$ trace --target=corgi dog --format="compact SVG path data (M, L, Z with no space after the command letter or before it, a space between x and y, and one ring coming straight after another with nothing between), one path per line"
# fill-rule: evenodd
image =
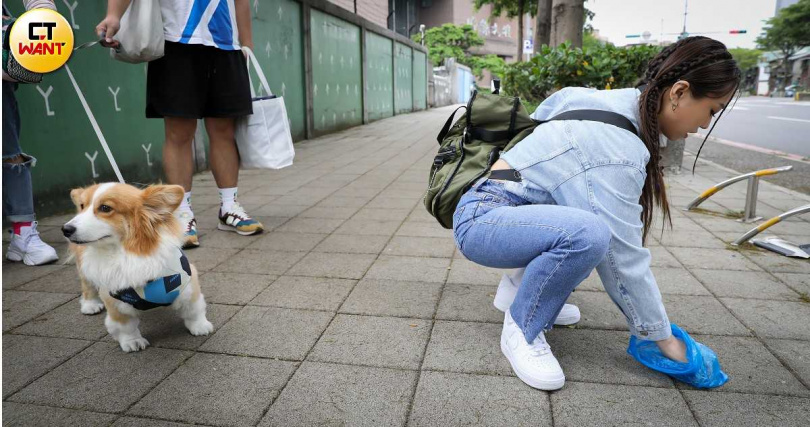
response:
M182 230L173 213L184 197L183 187L174 185L153 185L141 190L127 184L105 183L72 190L70 195L79 213L62 227L63 234L69 240L71 253L75 256L82 288L81 313L94 314L106 309L105 327L125 352L139 351L150 345L139 331L139 312L161 306L170 306L175 309L192 335L207 335L213 331L213 325L206 319L206 303L200 289L197 272L182 252Z

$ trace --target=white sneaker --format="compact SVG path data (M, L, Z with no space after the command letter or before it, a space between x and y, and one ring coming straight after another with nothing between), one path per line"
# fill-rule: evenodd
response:
M507 274L503 275L497 290L494 301L494 306L499 310L503 312L507 311L513 302L518 291L519 286L515 283L521 283L525 269L517 269L512 278ZM555 325L570 325L578 323L581 318L580 311L576 305L566 303L561 310L554 322Z
M184 233L182 249L187 249L201 246L200 245L197 232L196 220L192 211L181 211L179 210L175 212L176 218L180 221L182 229Z
M21 261L30 266L35 266L50 263L58 260L58 256L55 249L46 243L42 241L37 230L37 222L33 222L31 226L21 227L20 236L11 232L11 239L7 253L6 258L11 261L17 262Z
M508 309L505 314L505 318L501 338L501 350L509 361L515 374L525 383L531 387L543 390L556 390L562 388L565 382L565 377L561 367L552 353L549 345L546 341L542 331L531 344L527 343L524 334L512 318Z

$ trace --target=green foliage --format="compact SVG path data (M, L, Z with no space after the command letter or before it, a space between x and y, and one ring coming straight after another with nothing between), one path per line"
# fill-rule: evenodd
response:
M457 62L470 67L475 75L481 77L483 69L488 69L494 74L500 74L505 64L504 60L494 55L479 56L469 53L470 48L483 45L484 40L474 29L471 25L463 25L445 24L441 26L428 29L425 34L425 45L428 49L430 61L436 65L440 65L448 58L455 58ZM417 34L412 37L415 42L421 42L421 34Z
M760 48L767 50L780 50L786 57L803 47L810 45L810 0L801 0L795 4L780 10L777 16L773 17L766 21L766 26L763 33L756 40Z
M728 49L737 63L740 69L744 71L757 65L758 62L763 53L763 51L756 49L736 48Z
M474 6L476 11L480 9L483 5L487 4L492 5L491 17L499 17L505 12L508 19L519 17L521 8L523 9L523 13L527 13L534 18L537 12L537 0L474 0Z
M530 103L539 103L552 92L568 86L580 86L604 89L632 87L643 74L647 64L658 52L660 48L656 46L636 46L621 48L610 45L583 48L572 48L570 43L566 42L554 48L544 45L539 53L529 61L509 64L504 67L502 84L504 93L523 98Z

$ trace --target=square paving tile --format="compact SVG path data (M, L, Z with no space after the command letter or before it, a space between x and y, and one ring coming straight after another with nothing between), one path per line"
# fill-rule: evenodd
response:
M348 315L339 314L331 323L309 355L307 360L315 361L407 369L418 369L431 328L431 322L418 319Z
M27 291L42 292L72 293L78 295L81 291L81 287L77 269L73 266L61 269L52 273L34 280L17 288L17 290Z
M509 377L437 372L422 372L417 389L408 425L413 426L460 426L475 425L498 426L552 426L551 411L546 393L530 388L515 377Z
M810 275L798 273L779 273L774 274L790 286L795 290L799 292L810 296Z
M400 223L406 219L411 211L407 209L390 209L378 208L364 207L355 214L352 219L361 220L370 220L393 221L400 222Z
M107 414L59 408L10 402L3 402L3 424L10 426L81 426L85 427L104 426L109 426L117 416L113 414Z
M651 253L651 266L654 267L681 268L683 268L683 266L667 249L662 246L657 246L653 247L648 247Z
M356 235L332 234L312 250L316 252L347 253L372 254L378 254L382 251L389 239L389 236L367 235Z
M395 231L399 228L401 221L393 220L369 220L352 218L348 220L335 230L335 234L353 235L357 236L366 235L389 236L393 235Z
M651 267L660 292L664 294L697 295L711 295L709 291L685 268L677 268Z
M75 269L75 267L71 267L59 264L53 264L33 267L23 265L20 263L6 263L5 255L6 245L3 245L4 254L2 270L3 272L2 289L13 289L39 278L61 270L71 268Z
M306 311L267 307L246 306L217 331L200 347L201 351L293 360L303 360L306 354L315 343L334 315L328 312Z
M7 397L29 383L87 347L91 343L84 341L56 338L48 338L5 334L2 341L3 353L2 361L3 367L2 387L3 398Z
M215 229L204 233L200 237L200 242L204 247L215 248L240 249L250 245L262 237L262 234L258 234L250 236L242 236L233 232L218 230Z
M567 302L578 306L581 313L581 321L575 326L578 328L595 329L628 330L626 319L619 308L611 300L606 292L574 291L569 297Z
M338 196L332 195L320 201L315 207L350 207L359 208L364 206L368 203L368 199L365 197L354 197Z
M494 307L493 302L498 286L485 286L454 284L447 284L444 288L436 317L437 319L463 321L489 322L503 324L504 314Z
M551 395L554 421L555 426L577 427L587 425L615 426L620 425L637 425L698 426L686 403L677 390L658 388L572 382L567 382L563 389Z
M401 209L412 209L417 202L418 197L414 198L402 198L382 196L377 196L368 203L367 207L374 208Z
M112 424L112 427L179 427L192 426L192 424L180 423L154 419L133 417L122 417Z
M345 220L350 218L358 211L358 207L313 207L297 215L300 218L315 218L332 219Z
M750 252L748 255L750 259L763 268L770 272L789 273L800 273L810 275L810 260L791 258L774 253L768 252Z
M104 412L122 412L167 376L189 356L187 352L151 347L136 353L124 353L116 343L96 343L10 397L11 401Z
M275 275L281 275L302 258L306 253L291 251L273 251L265 250L245 249L237 254L223 261L214 271L219 272L260 274Z
M566 380L610 384L637 385L659 387L672 387L673 383L667 376L647 368L634 360L626 351L630 336L627 332L570 329L565 327L557 327L550 331L546 336L554 354L565 372Z
M718 300L710 296L663 295L663 300L670 322L674 323L691 333L745 336L750 335L748 329L735 318Z
M500 348L500 340L502 325L491 323L436 321L425 356L422 369L427 370L435 370L479 374L490 374L514 376L510 365Z
M694 339L709 347L716 353L722 369L729 377L729 381L721 387L713 390L719 392L737 392L788 395L810 397L810 391L805 388L757 339L742 337L728 337L693 335ZM678 387L684 389L694 389L684 383L677 383Z
M806 341L771 339L764 340L769 349L774 353L802 379L806 384L810 383L810 342Z
M744 298L798 300L798 294L765 272L750 272L719 270L708 270L696 269L692 272L710 290L719 297L737 297Z
M453 262L448 276L447 283L454 283L474 285L483 285L487 286L496 285L500 282L502 275L511 270L496 269L482 266L468 260L455 258Z
M731 393L717 393L701 391L683 391L684 395L695 415L702 425L738 427L743 426L769 426L792 427L805 427L810 416L810 399L784 396L771 396Z
M726 249L726 243L717 238L707 231L684 231L679 228L684 222L679 220L674 231L665 231L662 237L660 233L655 233L654 236L662 245L669 247L709 248L714 249Z
M366 278L384 280L395 280L425 282L444 283L447 272L450 263L450 259L444 258L428 258L380 255L371 267L366 275Z
M417 375L417 372L377 368L357 367L353 366L304 362L294 375L262 420L259 426L298 426L331 425L364 426L374 427L384 425L404 425L407 412Z
M201 274L200 278L201 290L207 303L231 304L244 305L269 286L278 276L269 275L230 273L209 272Z
M80 312L80 304L77 298L70 302L45 313L13 330L12 333L51 337L70 338L90 340L98 340L108 334L104 325L104 312L94 315L85 315Z
M206 311L206 317L214 326L214 332L206 336L197 336L191 335L180 318L173 309L157 309L146 312L141 316L140 330L143 336L155 347L168 348L183 350L195 350L241 309L237 305L207 304ZM108 334L104 339L109 342L117 342Z
M184 251L192 265L193 263L199 272L209 271L239 251L239 249L219 248L208 247L204 246Z
M305 218L297 217L290 220L278 228L277 231L283 232L302 233L309 233L328 234L336 230L340 225L344 223L344 220L340 219L312 218Z
M444 238L418 237L394 236L383 252L386 255L396 255L409 256L428 257L451 258L455 249L455 245L452 240Z
M256 216L269 217L292 218L310 208L311 205L303 204L280 204L276 201L257 209L251 210L251 214Z
M725 270L756 271L761 271L761 268L749 260L738 251L697 248L684 248L672 247L668 249L687 267L691 269L716 269L721 268Z
M361 279L375 259L377 255L362 254L322 253L309 253L286 273L292 275L318 277L342 278L349 279Z
M369 315L407 317L431 319L434 313L441 289L441 284L437 283L413 282L386 280L377 280L365 279L359 282L340 309L341 313Z
M311 250L327 236L327 234L294 233L290 232L275 231L264 235L250 245L249 249L277 251L301 251L306 252Z
M810 304L799 302L726 298L720 298L724 303L744 324L756 332L759 337L794 339L810 341Z
M2 316L3 332L7 331L16 327L75 298L75 294L56 293L46 292L32 292L11 290L9 291L4 291L2 297L2 303L3 311Z
M355 280L327 278L319 278L296 276L282 276L249 303L253 305L268 306L297 309L336 311L349 293L356 284Z
M293 373L296 367L296 363L234 356L207 354L196 354L136 404L128 413L188 422L218 425L255 425L263 415L264 411Z
M424 237L444 238L452 241L453 237L452 230L442 228L437 222L429 223L425 222L405 221L395 235L401 236Z

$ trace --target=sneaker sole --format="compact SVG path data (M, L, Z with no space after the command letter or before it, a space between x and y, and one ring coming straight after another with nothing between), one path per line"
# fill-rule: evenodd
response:
M58 261L58 256L53 257L37 263L31 260L30 257L26 256L23 259L24 264L30 266L39 266L49 264Z
M236 227L226 225L226 224L219 223L217 226L218 229L224 231L231 231L241 235L246 236L257 234L262 232L264 228L260 228L256 230L248 232L239 231Z
M565 379L564 373L560 378L548 380L539 380L528 375L519 370L512 361L512 357L511 350L501 337L501 348L502 352L509 362L513 371L519 379L531 387L542 390L549 391L558 390L564 387Z
M498 287L493 304L495 308L502 312L506 312L510 307L515 298L517 291L517 287L514 286L506 275L503 275ZM553 324L561 326L567 326L575 324L579 322L581 318L580 312L573 316L564 317L558 315Z

